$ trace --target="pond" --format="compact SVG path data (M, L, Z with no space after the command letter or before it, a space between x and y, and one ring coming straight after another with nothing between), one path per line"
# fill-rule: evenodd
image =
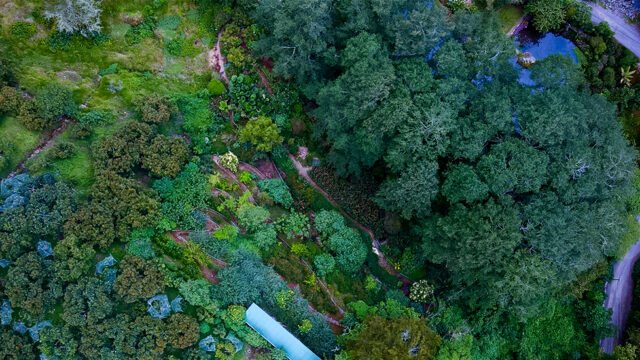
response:
M574 63L578 63L578 58L575 51L576 46L571 41L564 37L551 33L547 33L543 35L532 33L525 30L519 33L515 42L518 49L523 53L529 53L538 61L552 55L562 55L570 57ZM516 63L514 57L514 64L520 69L519 82L524 85L532 86L537 84L531 78L531 71Z

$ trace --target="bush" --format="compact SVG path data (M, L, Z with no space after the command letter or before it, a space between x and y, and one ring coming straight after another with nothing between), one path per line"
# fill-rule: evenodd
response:
M76 106L71 91L63 86L53 83L55 84L50 84L41 89L36 95L35 103L35 108L37 116L43 119L47 122L51 122L58 119L63 116L74 116L76 111Z
M48 151L47 156L49 159L53 160L68 159L76 153L76 147L71 143L66 142L62 142L55 145Z
M114 64L110 64L107 68L103 69L100 70L98 74L101 76L104 76L113 74L117 73L118 69L118 64L116 63L112 63Z
M258 182L258 187L263 191L267 192L274 202L279 204L288 209L293 205L293 198L285 182L281 179L265 179Z
M45 19L55 19L58 31L68 33L78 32L84 36L87 37L101 30L100 19L100 15L101 11L98 6L99 1L91 0L59 0L51 9L45 12Z
M170 119L173 108L172 104L166 99L162 97L156 95L152 95L145 98L140 102L139 109L142 115L142 121L152 124L158 124L166 122Z
M323 253L314 257L313 263L316 270L319 276L323 278L334 270L335 266L335 259L331 255L327 253Z
M36 27L34 23L22 21L19 21L11 25L10 31L12 36L13 37L18 40L27 40L34 36L37 31Z
M86 125L90 127L98 126L111 123L115 120L115 116L110 111L106 110L92 110L87 112L81 113L78 117L78 122Z
M207 87L209 92L212 96L218 96L222 95L226 92L226 88L223 82L217 79L212 79L209 83Z
M76 123L71 126L69 130L69 134L71 138L76 139L85 139L92 135L92 129L90 125L80 123Z
M19 93L14 87L5 86L0 89L0 113L14 114L18 112L22 104L23 100Z

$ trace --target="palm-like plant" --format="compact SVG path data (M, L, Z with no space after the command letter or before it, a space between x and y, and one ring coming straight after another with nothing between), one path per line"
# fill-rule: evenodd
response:
M627 87L631 87L631 82L636 72L636 70L631 70L631 66L629 66L621 68L621 78L620 83Z

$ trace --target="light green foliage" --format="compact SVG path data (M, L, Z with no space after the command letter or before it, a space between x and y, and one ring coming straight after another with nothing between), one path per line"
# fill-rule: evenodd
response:
M301 243L295 243L291 245L291 252L295 255L303 257L308 257L310 254L308 247L305 244Z
M558 30L565 21L566 15L566 6L569 0L533 0L527 5L526 10L533 15L533 24L539 32L544 33L554 30Z
M293 199L285 182L281 179L266 179L258 181L258 187L263 191L267 192L272 199L277 203L283 206L288 209L293 205Z
M414 282L411 287L409 296L412 301L420 303L427 303L433 300L434 286L426 280L419 280L421 281Z
M21 21L17 21L11 25L10 31L12 36L16 39L24 41L29 39L35 35L37 31L35 24L30 22Z
M140 257L144 259L149 260L156 256L151 244L151 240L147 238L138 238L140 239L135 239L131 241L127 244L127 251L132 255Z
M251 120L240 130L239 139L242 142L249 142L259 151L270 152L274 146L281 144L284 139L280 134L278 127L273 122L270 117L260 116L257 119Z
M225 85L220 80L216 79L212 79L209 83L207 87L207 88L209 92L212 96L218 96L223 95L226 91Z
M196 280L191 280L184 282L180 284L179 289L180 293L188 303L194 306L201 306L210 309L214 308L215 304L211 296L211 286L206 280L202 279Z
M369 275L365 278L365 289L368 291L373 292L378 290L380 286L380 285L373 276Z
M286 289L288 290L283 290L276 293L275 296L276 303L280 308L285 309L289 307L294 300L295 298L295 292L290 289Z
M312 330L313 326L313 325L310 320L306 319L304 319L298 326L298 330L301 334L305 334Z
M269 211L263 207L248 205L239 208L237 216L240 224L250 232L255 232L259 230L266 225L266 222L269 218Z
M237 227L229 224L226 224L221 227L220 228L215 230L213 234L216 239L220 240L231 241L231 242L235 241L238 235L239 231Z
M527 358L562 359L578 350L580 346L584 341L583 334L576 329L577 325L575 317L572 313L570 308L565 305L552 301L546 306L545 311L542 315L529 321L525 327L523 339L520 345L522 354Z
M238 164L239 162L237 157L234 153L230 152L227 152L227 153L221 156L220 157L220 164L225 168L232 171L232 172L236 173L238 169Z
M285 235L288 239L305 238L309 237L310 226L308 218L305 214L299 213L294 211L278 218L275 224L277 231Z

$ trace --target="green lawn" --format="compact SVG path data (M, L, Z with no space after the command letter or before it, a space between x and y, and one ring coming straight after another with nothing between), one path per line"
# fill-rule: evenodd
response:
M5 176L15 169L18 164L23 161L30 151L38 145L40 136L39 133L26 129L14 118L0 118L0 134L11 143L13 148L8 157L9 163L5 170L0 172L0 176L4 177Z
M498 10L498 18L503 32L506 33L514 26L523 15L523 10L519 7L512 5L506 5Z

